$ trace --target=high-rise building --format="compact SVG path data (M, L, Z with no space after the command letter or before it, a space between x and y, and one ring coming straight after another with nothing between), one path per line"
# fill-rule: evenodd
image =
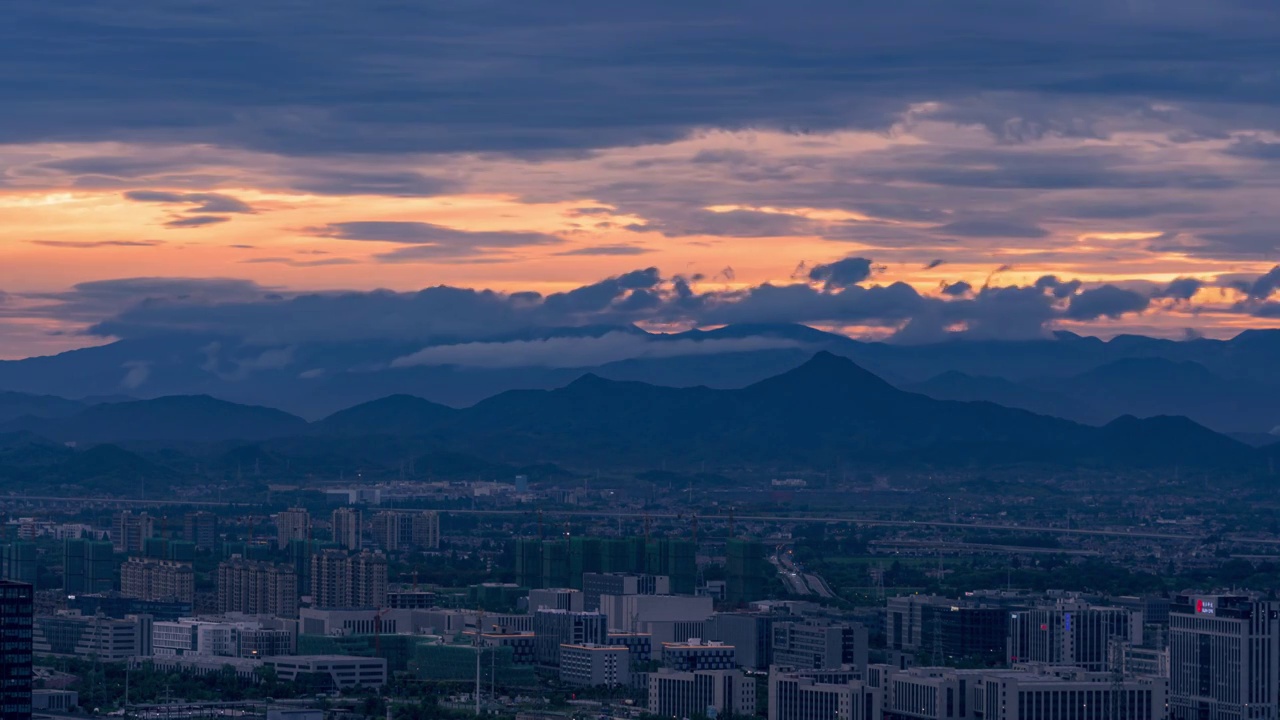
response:
M772 629L779 616L769 613L734 613L717 613L707 620L705 635L707 639L718 641L735 647L737 665L745 669L752 670L767 670L773 662L773 640Z
M713 670L690 672L680 672L664 670L649 675L649 695L648 712L663 717L678 718L706 717L727 715L746 717L754 715L756 711L755 679L745 676L740 670Z
M387 561L384 555L370 552L363 552L351 558L352 589L351 606L381 608L386 606L388 571Z
M537 587L550 588L559 588L572 587L571 579L568 541L563 540L544 542L541 556L542 562L542 575L541 584Z
M311 525L310 514L303 508L291 508L276 514L277 538L277 547L282 549L288 547L291 541L306 541L310 539Z
M366 551L351 556L342 550L330 549L312 556L311 593L314 605L319 608L384 608L387 601L387 562L385 556Z
M1280 716L1280 602L1259 600L1241 596L1180 595L1170 607L1170 648L1169 707L1172 720L1271 718Z
M297 575L292 567L256 561L250 561L237 557L218 565L218 609L220 613L237 612L255 615L270 615L289 618L297 617L299 593Z
M116 552L135 554L143 552L146 540L154 535L154 519L146 513L136 515L127 510L115 515L111 537Z
M537 589L547 587L544 583L542 574L543 560L543 541L536 539L520 538L515 541L515 563L516 583L522 586Z
M387 552L394 552L408 550L435 550L440 547L440 512L431 511L387 510L375 515L371 525L374 532L374 541Z
M6 580L0 582L0 650L0 710L0 720L29 720L32 716L33 666L33 587L29 584Z
M669 576L672 593L690 595L695 592L697 575L696 555L697 545L691 541L671 539L663 539L647 543L645 573Z
M349 550L360 550L362 546L361 526L362 522L362 514L360 510L355 508L345 507L334 510L331 517L333 541L343 548Z
M766 559L763 545L757 541L731 540L726 544L726 584L725 601L731 605L739 605L766 597L769 578L774 574L771 567Z
M1142 613L1122 608L1094 606L1078 601L1060 601L1053 606L1015 612L1009 614L1008 650L1010 663L1039 663L1077 667L1090 671L1110 670L1112 657L1112 642L1141 644L1143 635Z
M194 574L191 564L172 561L146 558L131 558L121 566L121 596L145 600L194 602Z
M587 644L608 645L607 619L603 614L592 612L577 612L564 610L540 609L533 614L533 629L536 639L536 655L538 664L546 666L559 666L561 645L582 645Z
M204 511L188 512L184 517L184 538L189 542L193 543L197 550L213 550L217 537L217 516L210 512Z
M374 543L386 552L396 552L415 548L413 528L415 515L409 512L401 511L383 511L374 516L371 523Z
M35 543L24 541L19 541L0 545L0 579L9 580L35 585L37 577L37 549Z
M313 606L319 608L341 608L350 607L350 590L349 559L346 552L335 549L329 549L311 556L310 589Z
M64 590L68 595L87 594L107 592L114 588L114 548L112 543L69 538L64 541L63 561L64 575Z
M865 683L858 672L849 670L800 671L775 667L770 669L768 699L768 720L881 720L881 690Z
M415 512L412 523L412 543L416 548L427 549L439 549L441 542L440 520L439 513L434 511Z

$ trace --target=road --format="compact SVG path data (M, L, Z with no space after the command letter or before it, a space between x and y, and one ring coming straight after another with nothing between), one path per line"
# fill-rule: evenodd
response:
M792 593L798 595L806 595L815 594L821 597L828 598L836 597L827 584L821 577L814 574L803 572L803 568L795 562L792 549L784 543L776 546L774 555L769 559L777 568L785 584Z

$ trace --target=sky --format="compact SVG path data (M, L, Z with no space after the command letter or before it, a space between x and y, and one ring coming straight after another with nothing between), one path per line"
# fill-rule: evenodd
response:
M0 359L20 358L155 334L189 332L281 341L440 335L469 339L539 327L627 322L658 330L757 322L797 322L890 342L932 342L954 336L1028 338L1063 330L1106 337L1133 332L1170 337L1227 337L1280 319L1280 6L1272 0L903 0L569 2L444 1L140 0L133 2L10 0L0 41Z

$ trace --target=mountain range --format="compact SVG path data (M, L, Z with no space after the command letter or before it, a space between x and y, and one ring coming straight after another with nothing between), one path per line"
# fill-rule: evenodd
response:
M799 325L734 325L716 329L664 334L624 326L557 328L476 339L440 337L417 341L336 342L269 346L222 338L175 334L128 340L47 357L0 362L0 424L24 415L63 418L98 403L179 395L205 395L230 402L275 408L309 420L323 419L342 409L392 395L409 395L455 408L468 407L510 390L557 389L584 375L670 387L739 389L796 368L820 350L847 358L899 388L943 400L981 400L1098 426L1124 416L1182 415L1216 431L1263 444L1280 425L1280 331L1250 330L1228 340L1195 339L1179 341L1129 335L1106 340L1060 332L1046 338L1018 341L956 340L920 346L861 341Z
M1254 448L1181 417L1122 417L1097 427L983 401L941 400L899 389L846 358L822 350L797 367L741 388L668 387L585 374L557 389L509 390L460 410L403 393L363 403L311 423L277 409L233 403L204 396L178 396L91 405L65 417L22 417L0 424L0 431L27 454L40 450L54 466L68 461L66 444L113 448L103 453L112 473L147 470L152 458L184 453L206 471L269 467L274 473L333 473L339 469L389 472L409 459L419 470L527 466L584 470L604 466L636 469L712 467L762 470L789 467L820 469L855 464L948 468L1030 464L1111 469L1191 467L1245 473L1267 473L1279 447ZM6 457L0 452L0 479L6 475Z

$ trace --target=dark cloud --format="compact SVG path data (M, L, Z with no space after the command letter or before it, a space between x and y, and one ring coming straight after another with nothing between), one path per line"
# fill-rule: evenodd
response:
M357 260L338 257L313 260L299 260L295 258L277 257L262 257L260 258L252 258L239 261L244 264L278 264L301 268L359 264Z
M555 253L561 256L630 256L651 253L653 249L634 245L606 245L602 246L591 246Z
M1049 235L1048 231L1036 225L1015 220L995 219L968 219L955 222L940 226L936 230L944 234L965 237L984 238L1040 238Z
M520 247L560 244L564 238L546 233L502 231L466 231L423 222L357 221L331 224L309 229L310 233L317 236L345 240L395 243L410 246L374 255L376 260L387 263L438 262L502 262L511 259L491 254Z
M194 213L254 213L254 208L235 197L217 193L183 193L148 190L138 190L123 193L127 199L137 202L192 205L187 211Z
M1078 148L1070 151L1048 151L1032 152L997 149L956 150L943 152L927 147L913 152L902 152L898 163L868 171L870 177L891 181L904 181L938 186L1012 190L1164 189L1218 190L1236 186L1239 181L1204 170L1169 169L1164 171L1130 169L1130 158L1113 148L1099 149Z
M1085 321L1103 318L1118 318L1126 314L1142 312L1150 305L1150 298L1140 293L1110 285L1104 285L1100 287L1085 290L1071 297L1069 304L1065 313L1065 317L1072 320Z
M163 224L167 227L174 228L195 228L227 222L230 218L223 216L200 215L179 218L168 221Z
M84 249L89 249L107 247L151 247L163 244L159 241L147 240L113 240L91 241L45 240L31 240L32 244L50 247Z
M1250 299L1264 300L1270 297L1280 285L1280 264L1249 283L1242 283L1238 287L1248 295Z
M1223 116L1264 114L1277 103L1275 6L1250 0L1168 0L1158 3L991 0L978 9L937 0L866 3L809 0L785 7L763 0L726 4L652 0L641 7L548 0L533 6L493 2L434 5L266 3L249 7L138 0L122 11L88 0L12 0L0 38L0 94L7 102L0 142L168 139L254 148L284 154L400 153L418 151L568 151L667 140L705 127L772 127L806 131L852 126L885 128L911 103L948 100L963 112L970 97L1006 98L982 105L983 113L956 115L995 129L1007 140L1102 131L1058 107L1109 104L1128 109L1134 98L1210 106Z
M821 283L826 291L844 289L857 285L870 277L874 268L870 259L856 257L849 257L827 264L816 265L808 271L808 279L814 282Z
M1055 298L1064 298L1072 296L1082 285L1081 281L1077 280L1064 281L1053 275L1049 275L1038 278L1033 285L1038 289L1050 291Z
M1177 278L1169 283L1166 287L1156 292L1152 297L1180 300L1188 300L1194 296L1205 283L1197 278Z
M635 232L659 232L668 237L678 237L702 235L734 237L776 237L818 234L822 225L806 218L788 214L747 210L734 210L719 212L698 209L673 211L669 209L661 219L651 219L644 223L630 225L625 228Z
M790 339L761 337L712 339L681 339L655 343L648 337L628 332L611 332L601 336L559 337L497 342L475 342L433 346L395 360L390 364L395 367L450 365L497 368L538 366L547 367L590 367L638 357L657 358L802 347L801 343Z
M551 234L529 232L481 231L466 231L424 222L356 221L331 224L312 229L311 233L318 236L346 240L388 242L396 243L430 245L463 249L557 244L563 242L562 238Z
M1230 155L1261 160L1280 160L1280 142L1269 142L1254 138L1241 138L1232 144L1225 152Z
M291 188L321 195L369 195L411 197L425 197L455 192L463 188L461 184L453 180L429 176L414 172L375 172L314 170L290 183Z
M1130 289L1107 285L1084 288L1080 282L1047 276L1030 285L990 285L978 289L962 282L944 285L937 295L925 295L905 283L866 285L872 264L862 257L826 265L842 285L828 285L825 280L762 284L746 288L702 287L702 276L665 276L655 267L635 270L567 291L546 295L535 292L504 293L439 285L414 292L371 291L367 292L287 293L240 280L139 278L81 284L64 293L29 295L0 309L0 319L33 316L87 325L89 334L102 337L139 338L180 333L277 346L301 342L363 340L420 341L451 337L453 342L469 342L551 328L658 323L703 327L742 323L793 323L886 328L895 342L933 342L956 336L1008 339L1045 337L1058 321L1084 322L1144 312L1156 296L1173 297L1170 288ZM1274 304L1253 303L1236 311L1266 316ZM1267 283L1280 283L1280 269L1256 281L1259 294ZM259 262L307 266L312 262L273 257Z
M1157 239L1151 243L1153 249L1176 250L1200 257L1250 259L1271 259L1280 254L1280 232L1270 228L1234 231L1204 231L1196 233L1193 239L1181 236Z

